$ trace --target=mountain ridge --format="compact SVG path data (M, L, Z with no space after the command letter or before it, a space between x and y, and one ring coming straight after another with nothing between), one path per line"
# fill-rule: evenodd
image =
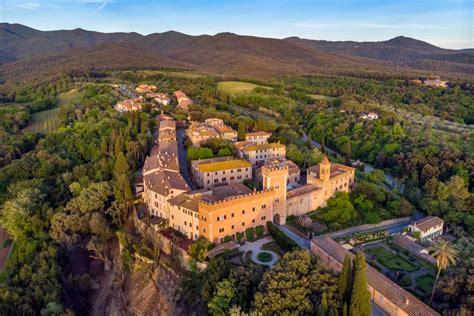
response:
M267 77L298 74L327 74L351 71L419 73L443 72L461 76L470 76L474 74L474 55L468 51L443 49L422 41L402 36L379 42L336 42L304 39L297 37L281 39L260 37L224 32L213 35L189 35L175 31L170 31L145 35L134 32L104 33L77 28L73 30L40 31L20 24L0 23L0 64L7 78L18 80L26 79L29 75L34 77L49 76L65 70L91 67L103 69L175 68L194 70L215 74L244 76Z

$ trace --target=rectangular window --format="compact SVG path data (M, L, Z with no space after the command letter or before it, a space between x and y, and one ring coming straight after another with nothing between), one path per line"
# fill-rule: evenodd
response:
M263 222L266 218L266 216L262 216L261 219Z
M242 214L245 214L245 210L242 210Z
M242 222L242 226L245 226L245 222Z
M234 213L231 213L231 217L234 217Z

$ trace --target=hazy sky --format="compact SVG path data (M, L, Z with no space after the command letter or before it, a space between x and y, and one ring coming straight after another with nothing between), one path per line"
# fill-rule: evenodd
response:
M24 24L34 28L45 30L81 28L105 32L121 31L128 32L134 31L143 34L173 30L189 34L213 34L221 32L231 32L240 34L280 38L294 36L314 39L372 41L385 40L400 35L421 39L442 47L453 48L474 47L473 33L474 25L474 0L412 0L366 0L356 1L342 0L306 1L300 0L290 1L276 0L250 1L246 0L236 1L178 1L88 0L0 0L0 21Z

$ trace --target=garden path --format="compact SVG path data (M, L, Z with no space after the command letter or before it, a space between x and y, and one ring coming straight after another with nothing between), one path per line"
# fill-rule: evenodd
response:
M262 250L261 248L263 245L273 241L274 240L270 237L264 237L264 238L254 241L255 242L246 241L245 244L240 246L238 250L245 252L252 251L251 260L256 263L261 265L265 265L271 267L275 264L278 259L278 255L272 251L268 250ZM272 260L267 262L263 262L258 259L257 257L258 253L263 252L261 251L269 252L272 256Z

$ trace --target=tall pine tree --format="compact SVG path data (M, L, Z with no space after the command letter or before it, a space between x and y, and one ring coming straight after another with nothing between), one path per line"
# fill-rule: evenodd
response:
M344 259L343 266L341 273L339 276L338 286L338 290L341 296L341 297L345 303L350 304L351 292L352 292L353 284L352 261L350 255L347 254Z
M359 251L356 255L354 262L354 278L352 294L351 298L351 302L349 310L349 316L371 316L370 293L368 289L368 285L366 271L366 267L365 256L363 252Z

